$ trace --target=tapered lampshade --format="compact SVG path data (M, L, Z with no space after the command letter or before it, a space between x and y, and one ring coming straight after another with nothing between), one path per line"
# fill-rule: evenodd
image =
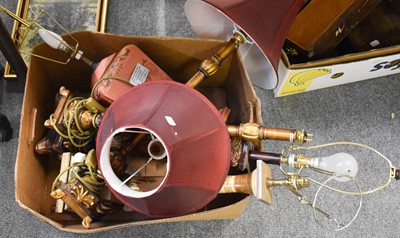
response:
M218 111L210 101L197 91L185 85L170 81L156 81L143 84L133 88L110 106L104 116L98 132L97 141L97 148L98 163L103 176L108 186L115 196L126 205L136 211L152 217L170 217L193 213L206 205L216 197L226 178L230 163L230 140L225 124ZM133 187L131 182L126 183L114 173L110 160L110 149L117 141L118 136L124 133L131 133L136 136L141 133L148 135L150 139L147 158L154 157L155 166L150 166L152 162L148 164L149 168L142 170L136 175L154 172L150 180L144 181L142 177L134 175L132 179L143 182L137 187ZM131 163L140 162L139 156L132 156ZM156 185L152 185L149 181L153 181Z
M266 89L272 89L276 87L278 80L277 75L279 59L280 58L282 46L295 17L305 2L304 0L188 0L185 5L185 9L186 15L194 30L200 37L226 40L232 38L232 33L235 28L242 31L247 34L249 41L245 44L241 45L239 50L246 69L253 84Z

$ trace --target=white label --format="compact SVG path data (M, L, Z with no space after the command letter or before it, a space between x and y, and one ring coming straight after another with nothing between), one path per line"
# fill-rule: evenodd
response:
M165 116L165 118L168 124L172 126L176 126L176 124L173 118L169 116Z
M135 68L134 72L132 74L130 79L130 83L135 86L136 86L143 83L146 79L149 73L149 69L148 69L142 65L138 63Z

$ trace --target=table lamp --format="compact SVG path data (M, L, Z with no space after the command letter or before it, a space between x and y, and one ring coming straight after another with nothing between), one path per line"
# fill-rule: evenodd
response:
M278 80L277 75L279 59L284 41L292 23L297 14L305 2L304 0L283 0L281 1L269 0L188 0L185 5L185 13L195 32L202 38L209 38L225 40L232 38L233 32L238 31L242 32L246 37L246 42L240 45L239 51L246 69L253 84L265 89L272 89L276 87Z

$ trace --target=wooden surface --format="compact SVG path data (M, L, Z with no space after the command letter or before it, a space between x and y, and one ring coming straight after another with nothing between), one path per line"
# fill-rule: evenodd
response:
M387 0L383 0L379 5L375 7L367 17L350 33L348 37L353 46L358 52L367 51L373 49L388 47L396 45L400 45L400 39L399 35L400 29L400 1L396 0L391 1Z
M290 30L287 38L289 43L285 48L293 47L298 53L306 56L306 58L317 58L330 51L346 36L381 0L371 0L367 1L351 0L312 0L298 15Z

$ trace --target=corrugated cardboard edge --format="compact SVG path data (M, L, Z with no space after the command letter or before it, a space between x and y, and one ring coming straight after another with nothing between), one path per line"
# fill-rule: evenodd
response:
M133 222L129 223L116 225L112 226L96 228L96 232L105 231L121 228L125 228L140 225L146 225L162 223L177 222L193 221L210 220L222 220L233 219L237 218L241 214L247 203L249 198L247 197L240 201L227 207L220 208L214 209L211 211L206 211L187 215L178 217L169 218L153 220ZM90 230L75 230L77 229L72 230L67 228L59 228L62 230L77 233L94 233Z
M302 69L309 68L326 66L340 64L348 63L352 62L365 60L373 58L386 56L400 53L400 45L379 49L371 50L369 51L350 54L339 56L333 58L325 59L303 63L297 64L291 64L286 54L282 51L281 59L285 65L288 69Z
M248 203L249 197L247 197L236 203L232 204L227 207L218 208L211 211L200 212L183 216L161 219L134 222L130 222L123 224L114 225L102 227L95 227L94 226L95 230L91 229L84 229L81 224L75 225L71 225L66 227L52 220L33 210L26 206L17 199L18 204L23 208L27 210L40 219L54 226L59 229L67 232L78 233L94 233L122 228L124 228L141 225L146 225L162 223L177 222L193 221L210 220L221 220L234 219L240 216L246 205ZM96 222L91 225L96 226Z
M18 136L18 145L16 159L14 170L14 182L15 186L19 183L18 182L18 163L20 159L21 149L22 138L24 130L21 129L23 128L20 128ZM24 111L25 113L25 101L27 100L25 96L24 96L23 99L21 111L20 124L21 126L26 117ZM31 210L19 201L18 197L19 199L18 189L15 187L14 192L16 202L22 207L26 209ZM27 90L27 86L25 85L24 91L24 95L27 95L26 94ZM28 70L29 72L29 68L28 66ZM30 211L33 212L35 211Z

